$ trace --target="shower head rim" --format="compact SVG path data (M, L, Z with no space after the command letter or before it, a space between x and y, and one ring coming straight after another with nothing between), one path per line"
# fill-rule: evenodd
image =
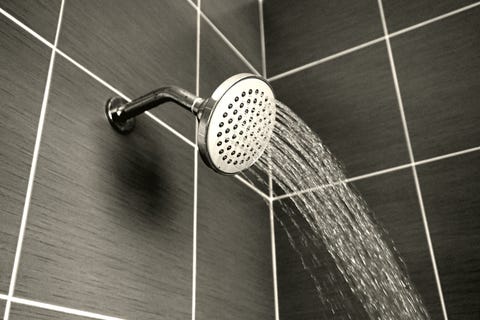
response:
M273 88L266 79L258 75L247 73L241 73L232 76L227 79L218 86L209 98L204 101L198 116L198 121L197 144L203 161L213 170L218 173L225 175L235 175L247 169L248 167L238 171L232 172L224 171L217 167L211 157L211 154L207 142L211 119L218 104L229 90L240 82L249 79L256 79L261 81L268 86L271 92L272 98L274 98Z

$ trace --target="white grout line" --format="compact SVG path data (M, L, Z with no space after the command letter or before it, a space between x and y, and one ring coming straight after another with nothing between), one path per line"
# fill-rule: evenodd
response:
M447 13L439 16L422 22L406 28L400 30L389 34L390 39L391 38L399 35L416 29L427 25L437 21L442 20L446 18L457 14L468 10L476 7L480 5L480 1L475 3L474 3L453 11Z
M261 51L262 71L262 76L267 79L266 60L266 55L265 38L264 21L263 0L258 0L259 9L260 37Z
M26 25L17 19L6 11L4 9L0 8L0 13L19 26L24 30L40 41L44 44L53 49L54 47L51 43L34 31Z
M124 320L121 318L113 317L91 312L84 311L76 309L55 305L26 299L13 297L10 299L13 303L30 306L38 308L50 310L63 313L81 316L94 319L109 320Z
M8 298L8 296L3 294L0 294L0 300L7 300Z
M269 209L270 229L271 241L272 271L273 279L274 301L274 308L275 320L280 320L279 313L278 286L277 275L277 264L276 251L275 228L275 224L273 202L273 186L271 157L269 153L269 172L268 176L269 186L269 196L268 203Z
M403 102L397 75L393 54L390 43L390 40L388 36L388 28L387 26L383 8L382 0L378 0L378 4L383 28L386 39L387 50L391 67L392 75L402 121L406 141L413 173L416 190L423 222L427 241L429 249L435 278L437 284L437 288L444 317L444 320L448 320L448 316L443 295L443 292L440 279L429 229L428 222L425 209L420 185L416 168L413 164L415 163L413 151L411 144L407 122L404 110Z
M270 81L274 81L315 66L361 49L372 45L381 41L385 40L385 36L365 43L361 44L357 46L334 54L293 69L287 71L276 75L268 79ZM446 18L468 10L476 7L480 5L480 1L461 8L422 22L414 25L386 35L391 38L399 35L422 27L432 23Z
M252 190L258 194L263 198L268 201L270 200L269 196L268 196L263 192L255 186L246 180L242 177L238 175L234 175L234 177L243 183L247 186Z
M196 320L196 295L197 273L197 243L198 209L198 122L195 118L195 137L194 160L194 188L193 211L193 240L192 263L192 300L191 319ZM199 96L200 94L200 50L201 20L200 14L201 0L198 0L199 5L196 10L197 16L196 25L197 29L196 36L196 95Z
M256 69L245 57L229 40L213 23L201 10L200 14L204 19L214 30L223 40L236 54L244 63L251 71L257 75L261 75L260 74Z
M166 123L157 117L152 114L151 112L147 111L145 111L145 114L153 120L162 126L175 135L189 145L194 148L196 147L196 144L190 140Z
M256 69L245 57L221 31L216 26L206 15L201 9L201 6L200 1L198 6L190 0L186 1L195 9L200 9L200 14L201 16L213 29L222 39L235 53L247 66L251 71L258 75L260 75L260 74Z
M313 187L273 197L273 201L279 200L299 195L310 192L316 191L326 187L336 185L340 183L348 183L392 172L412 167L413 166L419 166L430 163L445 159L462 155L477 151L480 151L480 146L471 148L459 151L418 161L381 170L345 179L331 184L327 184Z
M12 298L14 293L23 243L32 193L36 170L44 124L49 95L52 76L56 53L55 49L58 42L63 14L64 4L64 0L62 0L59 13L54 43L51 54L44 92L38 124L30 171L24 205L22 215L15 256L11 276L7 300L4 312L4 320L8 320L10 312Z
M271 82L299 72L313 67L323 63L337 58L359 50L380 42L385 40L385 37L380 37L370 41L354 47L345 50L315 61L279 74L269 78L268 80Z
M416 166L425 164L441 160L449 158L454 157L465 154L477 151L480 151L480 146L472 148L471 148L443 155L427 159L415 162L415 164Z

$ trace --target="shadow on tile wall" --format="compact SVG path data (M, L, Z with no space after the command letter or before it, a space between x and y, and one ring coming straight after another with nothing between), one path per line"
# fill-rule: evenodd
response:
M419 180L445 302L449 319L478 319L480 315L480 301L478 269L480 258L478 240L480 217L478 178L480 135L479 81L480 61L480 6L470 6L465 10L390 39L414 157L416 161L441 156L440 160L417 166ZM292 6L291 0L264 1L267 61L267 75L275 79L272 83L278 98L285 102L307 122L346 167L347 178L404 165L410 162L386 44L383 40L292 73L275 77L280 74L383 36L381 17L377 1L301 1L301 5ZM405 262L406 267L433 319L444 319L412 168L397 170L358 180L352 185L366 200L379 222L390 236ZM300 260L290 245L278 221L276 223L280 319L332 319L331 315L320 305L308 272L304 271ZM390 33L467 6L474 1L422 1L412 2L383 0L385 15ZM347 297L341 310L352 311L356 302ZM277 218L289 228L282 209L276 206ZM442 156L465 150L469 152L446 159ZM340 311L335 316L343 319Z
M33 189L14 295L27 299L116 317L134 319L187 319L192 317L192 286L194 234L194 211L198 214L196 319L273 319L273 291L268 209L262 198L232 177L220 177L199 162L197 209L194 203L195 149L147 116L139 116L135 133L128 136L119 135L109 127L103 113L103 104L114 92L57 53L54 67ZM196 8L187 1L115 1L87 2L66 0L58 48L99 77L131 98L163 85L174 84L195 92L196 83ZM3 67L0 71L3 80L0 136L2 161L0 191L1 206L0 215L0 295L7 295L22 214L51 50L2 15L0 37ZM232 2L224 8L205 0L205 10L217 26L256 67L260 61L258 14L258 2L250 1L239 8ZM202 18L200 63L201 93L208 94L229 75L251 71L209 24ZM0 6L52 43L54 38L61 1L41 1L31 6L18 2L2 0ZM171 103L152 112L193 142L195 138L195 118ZM12 303L10 319L79 319L83 317ZM233 12L243 29L241 37L225 23ZM0 299L0 311L3 316L4 301Z

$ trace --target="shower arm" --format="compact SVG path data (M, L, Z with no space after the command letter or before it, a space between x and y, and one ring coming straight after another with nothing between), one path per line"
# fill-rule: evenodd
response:
M113 98L108 101L106 107L106 113L110 123L116 130L122 133L128 133L133 130L135 123L135 117L145 112L166 102L174 102L195 115L198 115L199 107L203 102L205 100L182 88L175 86L168 86L159 88L129 102L122 98L118 97Z

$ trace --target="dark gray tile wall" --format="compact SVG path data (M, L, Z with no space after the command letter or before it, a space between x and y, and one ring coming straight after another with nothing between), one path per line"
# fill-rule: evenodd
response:
M250 190L246 190L244 185L227 177L220 176L210 170L203 163L199 165L198 222L197 303L197 311L196 318L200 320L215 319L274 319L274 307L269 220L267 205L263 199Z
M393 243L403 262L404 266L421 297L432 319L442 319L442 312L433 271L431 260L417 195L414 184L413 176L410 168L351 183L351 187L361 194L373 212L372 217L385 231L386 235Z
M250 63L259 71L261 70L261 47L260 34L259 11L259 0L204 0L201 2L202 10L219 29L232 43L239 51L243 53Z
M364 48L277 79L272 82L278 98L285 102L307 122L346 167L347 178L410 163L386 45L382 41ZM478 95L480 83L477 76L479 69L480 9L476 7L390 39L415 160L422 160L480 146ZM470 153L417 166L427 218L449 319L475 319L479 317L478 266L478 215L480 151ZM287 7L288 1L265 1L268 76L272 77L279 73L328 56L383 35L379 8L375 2L323 3L302 0L302 5ZM367 200L377 222L383 227L405 262L405 267L433 319L444 319L423 221L412 169L407 168L358 180L351 185ZM284 229L290 230L293 238L300 236L284 215L284 211L277 203L276 239L280 319L344 319L349 312L355 320L365 318L357 309L356 298L345 295L343 306L334 306L335 315L328 311L331 306L321 304L309 273L303 267L297 253L289 244ZM462 7L472 1L387 1L383 1L387 24L392 32ZM344 286L341 279L335 279L336 287L324 275L330 260L325 252L324 268L314 269L333 301ZM325 19L326 12L337 19ZM357 28L347 28L356 20Z
M126 0L109 0L105 1L66 1L59 48L63 51L132 99L164 85L177 85L194 92L195 90L196 10L185 1L165 0L159 1L149 0L136 3ZM167 104L151 112L194 142L195 126L194 119L184 110L173 104Z
M388 27L390 32L398 31L399 30L436 17L445 14L449 12L471 4L477 1L472 0L428 0L416 1L400 0L402 1L394 0L384 0L383 5Z
M51 86L49 101L29 215L16 287L17 294L31 299L121 317L144 319L154 319L160 316L178 319L189 317L191 304L193 183L194 152L192 148L145 116L140 117L134 134L127 137L118 134L105 123L102 107L105 98L113 93L67 61L58 57Z
M345 166L347 176L351 177L376 171L407 163L409 159L397 101L393 85L385 43L382 42L331 61L272 82L278 99L293 109L319 136Z
M43 37L52 43L54 42L59 12L61 4L61 0L28 0L24 1L6 0L0 0L0 7Z
M11 308L10 315L10 319L15 320L62 320L81 320L92 319L85 317L48 310L13 303Z
M358 319L367 319L368 317L359 301L340 274L332 271L336 269L335 263L329 254L326 247L317 245L315 251L311 250L313 244L300 231L309 228L305 220L301 218L301 214L296 208L294 202L289 198L274 202L274 209L276 217L275 228L275 238L276 242L279 309L280 319L298 319L309 320L324 319L335 320ZM321 259L320 265L312 265L312 253ZM322 289L321 294L317 290L316 285L320 285ZM293 241L294 247L289 241ZM302 265L298 266L301 261Z
M30 38L2 16L0 20L0 57L2 64L0 71L0 78L2 79L0 117L0 158L2 164L0 168L0 242L0 293L7 293L8 291L15 253L17 240L30 170L39 114L41 109L43 94L48 67L50 51L39 42Z
M324 0L304 0L300 1L284 0L270 1L266 0L264 4L264 9L267 70L268 77L273 76L338 52L374 39L383 35L382 26L378 22L379 16L376 1L362 0L355 1L343 0L332 1Z
M3 314L4 312L5 305L5 301L4 300L0 300L0 314Z
M480 200L479 196L480 184L480 151L424 165L417 168L424 197L425 208L428 213L428 218L440 276L444 290L445 300L449 314L449 319L478 319L480 315L480 275L479 271L480 259Z
M147 116L140 116L134 133L128 136L119 135L110 128L103 113L104 102L115 93L57 53L55 62L37 168L14 296L129 319L184 319L192 317L192 285L195 149ZM155 1L133 4L127 1L87 2L66 0L59 48L98 76L131 98L166 84L175 84L195 92L196 46L196 9L186 1ZM274 314L272 273L268 210L263 199L233 177L219 177L199 162L198 191L198 277L196 301L197 318L202 319L219 317L227 319L270 319ZM2 77L1 140L2 147L0 238L0 294L7 294L15 251L51 50L1 16L0 51L4 67L0 72ZM202 93L208 94L229 75L250 70L203 19L200 75ZM155 115L193 141L195 128L194 118L176 106L168 105L154 111ZM79 317L13 303L9 319L81 319ZM52 21L37 21L37 15L29 12L37 7L11 3L7 11L24 13L25 23L52 42L54 38L35 28L52 23L55 30L58 13ZM257 26L245 27L250 38L258 27L258 7L251 2L247 13L256 15ZM247 59L258 49L243 47ZM223 30L218 20L220 30L235 39L233 31ZM250 23L251 17L244 17L244 23Z
M419 160L478 146L480 139L480 114L479 110L480 92L480 83L478 76L480 72L480 6L471 10L394 38L391 41L397 67L398 80L400 85L415 158Z

